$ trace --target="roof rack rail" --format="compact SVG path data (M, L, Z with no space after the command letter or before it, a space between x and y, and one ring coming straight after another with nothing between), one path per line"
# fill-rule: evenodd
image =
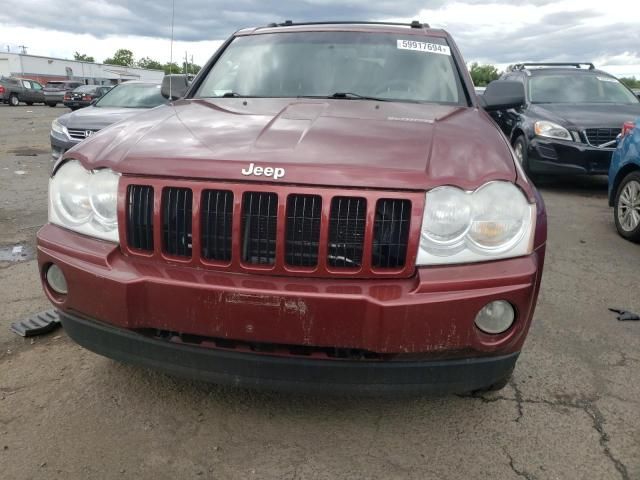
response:
M583 65L587 66L589 70L594 70L595 68L594 64L590 62L550 62L552 63L545 62L541 63L533 62L528 62L526 63L516 64L512 66L512 71L517 70L523 70L530 66L543 67L569 67L582 68Z
M419 29L424 28L430 28L429 24L414 20L409 23L388 22L372 21L327 21L305 22L294 22L291 20L286 20L281 23L271 23L266 26L269 28L288 26L298 26L321 25L330 25L334 24L341 25L353 24L358 25L377 25L398 26L402 26Z

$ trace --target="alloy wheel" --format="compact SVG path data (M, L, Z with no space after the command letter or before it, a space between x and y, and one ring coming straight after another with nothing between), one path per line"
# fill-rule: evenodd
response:
M523 146L521 142L516 142L516 144L514 150L516 158L520 165L523 165L524 157L524 153Z
M633 232L640 224L640 183L635 180L630 180L624 187L619 197L618 212L618 217L619 223L622 229L627 232Z

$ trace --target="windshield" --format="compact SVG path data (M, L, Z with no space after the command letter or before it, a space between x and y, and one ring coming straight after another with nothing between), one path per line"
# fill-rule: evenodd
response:
M96 104L97 107L128 108L152 108L164 103L168 100L161 95L161 86L157 84L127 84L126 83L117 86L108 91Z
M96 91L98 87L94 85L84 85L76 88L72 91L79 93L85 93L92 92Z
M407 35L353 32L298 32L255 35L235 38L208 73L195 96L201 98L228 96L269 97L328 97L337 93L354 95L342 95L341 98L374 97L389 100L460 104L466 101L450 49L445 39L436 37L418 37Z
M536 75L530 78L528 83L530 102L535 103L601 103L624 104L638 104L638 99L614 77L595 74L559 74Z

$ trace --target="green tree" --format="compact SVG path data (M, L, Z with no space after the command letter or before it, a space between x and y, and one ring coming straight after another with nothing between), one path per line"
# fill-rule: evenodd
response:
M474 85L480 87L488 85L491 81L496 80L500 77L501 74L495 66L491 65L479 65L476 61L470 65L470 73L473 80Z
M165 74L178 74L183 73L183 68L174 62L172 63L168 63L163 66L163 67Z
M636 78L637 77L634 76L630 77L622 77L618 79L624 84L630 88L640 88L640 79L636 79Z
M182 72L184 73L185 71L190 74L196 74L200 71L201 67L201 66L191 63L188 64L188 68L185 68L185 64L183 62L183 68Z
M94 57L86 55L87 54L80 54L78 51L74 52L74 60L88 62L94 63L95 61Z
M137 67L148 69L163 70L165 66L161 63L148 57L144 57L144 58L139 59L136 63Z
M126 66L134 66L134 61L133 52L127 49L119 49L114 53L113 57L105 59L104 62L106 64Z

